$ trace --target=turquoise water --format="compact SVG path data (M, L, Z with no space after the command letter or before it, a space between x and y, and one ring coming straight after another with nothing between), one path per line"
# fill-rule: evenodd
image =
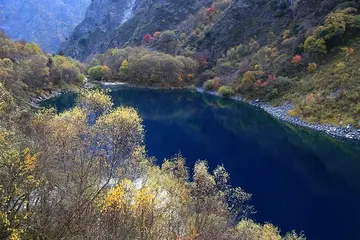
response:
M186 157L191 167L197 159L207 159L211 168L223 163L231 175L231 183L242 188L253 195L251 202L257 211L253 218L259 222L270 222L280 227L283 232L295 229L304 231L308 239L360 239L360 231L356 230L360 227L360 143L341 141L319 133L280 122L264 112L249 105L202 94L185 91L168 91L137 89L119 89L110 93L116 106L122 105L136 107L143 118L146 131L146 144L149 155L157 157L159 163L166 157L170 157L179 152ZM75 101L75 94L67 94L58 98L45 102L44 106L55 106L60 111L72 107Z

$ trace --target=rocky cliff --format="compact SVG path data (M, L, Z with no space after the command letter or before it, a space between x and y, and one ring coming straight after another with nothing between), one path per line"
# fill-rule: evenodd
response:
M4 30L12 39L17 40L23 39L27 41L38 43L46 52L56 52L62 42L66 39L83 18L86 10L91 0L76 0L78 1L67 0L0 0L0 28Z
M133 9L135 5L135 0L93 0L88 9L83 20L75 29L67 41L62 44L61 49L65 54L75 58L83 60L96 49L97 45L108 37L110 33L114 30L121 24L127 21L133 14Z
M203 6L209 6L212 0L131 0L108 0L106 1L94 0L90 6L83 21L75 30L69 39L61 46L61 50L67 55L83 60L93 53L103 52L109 48L123 46L129 44L140 44L145 34L174 28L191 14L196 12Z

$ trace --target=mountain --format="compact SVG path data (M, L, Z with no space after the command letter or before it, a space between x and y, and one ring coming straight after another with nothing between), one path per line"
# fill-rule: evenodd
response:
M173 29L190 15L197 12L201 7L210 5L212 0L104 0L94 0L91 4L82 23L76 28L68 40L61 46L61 50L67 55L82 60L86 59L89 55L94 53L103 52L109 48L123 46L127 44L139 44L145 34L168 29Z
M0 0L0 28L2 28L8 36L15 40L21 40L21 39L39 44L45 51L53 53L57 51L62 41L66 39L83 18L86 10L91 0L79 0L75 1L69 0Z

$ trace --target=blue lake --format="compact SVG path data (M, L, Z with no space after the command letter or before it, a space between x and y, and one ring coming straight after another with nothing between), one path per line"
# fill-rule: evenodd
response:
M136 107L144 120L148 154L157 158L159 163L166 157L170 157L179 152L188 159L188 165L192 166L197 159L206 159L212 169L222 163L231 175L231 183L236 186L240 186L246 191L252 194L252 203L257 211L253 218L259 222L270 222L279 227L283 232L295 229L299 231L303 230L308 239L333 240L360 239L360 168L360 143L337 140L326 135L280 122L261 110L245 104L208 95L186 91L167 91L139 89L113 89L110 93L116 106L122 105ZM46 102L43 106L54 106L60 111L70 108L74 105L76 95L66 94Z

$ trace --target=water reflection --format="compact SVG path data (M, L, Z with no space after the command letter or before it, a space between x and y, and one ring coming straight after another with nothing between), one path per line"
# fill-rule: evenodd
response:
M163 91L139 89L114 90L110 93L116 105L132 106L138 109L144 120L146 131L146 143L149 154L161 159L171 156L180 151L188 160L190 166L198 159L207 159L211 168L223 163L231 175L232 183L241 187L253 194L252 202L257 210L256 220L262 222L269 221L280 227L284 232L293 229L304 230L309 239L360 239L357 229L360 223L360 147L358 143L338 140L322 134L280 122L262 111L248 105L207 95L185 91ZM74 95L66 95L45 104L49 106L55 104L59 110L73 106Z

